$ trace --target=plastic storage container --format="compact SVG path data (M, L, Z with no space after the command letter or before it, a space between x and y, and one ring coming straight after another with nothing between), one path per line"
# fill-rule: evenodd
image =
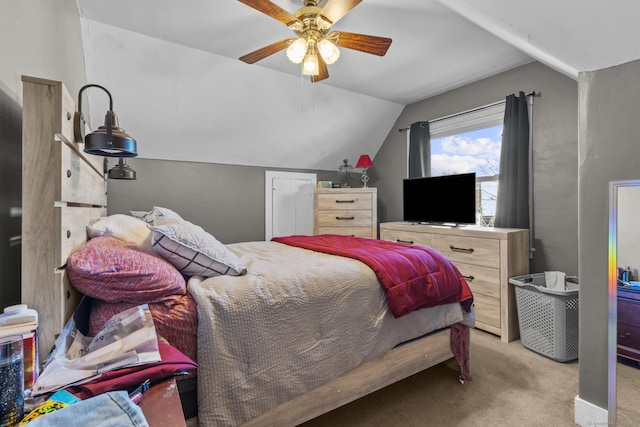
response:
M537 273L510 278L509 282L515 286L516 301L520 330L521 342L527 348L561 363L578 359L579 341L579 302L578 298L579 286L577 277L568 276L566 280L566 291L547 289L545 273Z
M23 394L24 390L23 369L23 339L21 335L16 335L0 338L0 427L11 427L17 425L23 417L24 405L24 398Z

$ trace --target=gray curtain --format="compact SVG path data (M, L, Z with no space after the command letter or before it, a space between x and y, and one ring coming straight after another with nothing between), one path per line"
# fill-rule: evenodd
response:
M429 122L414 122L410 127L409 155L408 158L409 165L408 178L431 176L431 158Z
M518 96L512 94L506 97L504 122L500 162L499 184L496 204L495 227L529 228L529 120L527 98L524 92L520 92Z

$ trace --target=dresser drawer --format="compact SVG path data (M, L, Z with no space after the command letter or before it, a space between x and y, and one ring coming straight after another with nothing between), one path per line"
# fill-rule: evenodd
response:
M331 234L346 235L358 237L373 238L377 238L372 233L372 227L356 227L351 226L347 227L320 227L318 230L318 234Z
M618 320L617 327L617 345L622 346L628 347L636 349L640 349L640 327L619 322Z
M322 193L324 194L317 194L317 208L319 211L334 210L358 210L362 209L367 210L372 210L372 205L373 195L370 193L360 193L338 194Z
M426 246L430 246L431 242L431 235L428 233L421 233L411 232L396 230L391 230L381 229L381 239L395 242L400 243L414 244Z
M475 296L477 294L481 294L500 299L500 274L499 269L463 263L456 262L455 265L465 278Z
M640 327L640 300L634 300L622 298L618 297L617 302L617 317L618 323L623 323Z
M499 329L500 327L500 299L487 296L480 294L474 294L474 311L477 321L481 322Z
M365 227L372 227L372 213L370 210L356 211L348 211L318 211L318 227L356 227L360 226Z
M489 267L499 268L500 264L500 242L496 239L490 239L461 236L433 234L431 238L431 246L454 263L460 262Z

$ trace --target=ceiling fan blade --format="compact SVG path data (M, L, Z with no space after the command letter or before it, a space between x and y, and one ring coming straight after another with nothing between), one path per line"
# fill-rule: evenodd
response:
M287 11L283 9L269 0L237 0L242 3L251 7L283 23L288 26L292 23L298 21L296 17Z
M319 14L326 18L334 24L343 17L363 0L328 0Z
M317 57L318 57L319 73L318 75L312 75L310 76L312 84L313 83L314 83L328 78L329 76L328 69L326 63L322 57L322 56L318 54Z
M271 44L255 51L247 54L239 58L242 61L248 64L252 64L271 55L280 51L287 48L294 39L288 38L289 39L284 39Z
M332 36L337 38L336 44L341 47L361 51L363 52L380 56L384 56L392 42L392 39L388 38L340 31L335 31L326 36L329 38Z

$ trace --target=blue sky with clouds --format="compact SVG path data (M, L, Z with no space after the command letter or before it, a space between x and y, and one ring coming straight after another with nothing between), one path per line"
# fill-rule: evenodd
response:
M477 176L493 175L499 173L499 163L503 125L493 127L456 135L431 140L431 152L432 156L431 163L432 176L475 172ZM497 193L497 183L490 182L481 184L482 211L484 215L495 215L495 197Z

